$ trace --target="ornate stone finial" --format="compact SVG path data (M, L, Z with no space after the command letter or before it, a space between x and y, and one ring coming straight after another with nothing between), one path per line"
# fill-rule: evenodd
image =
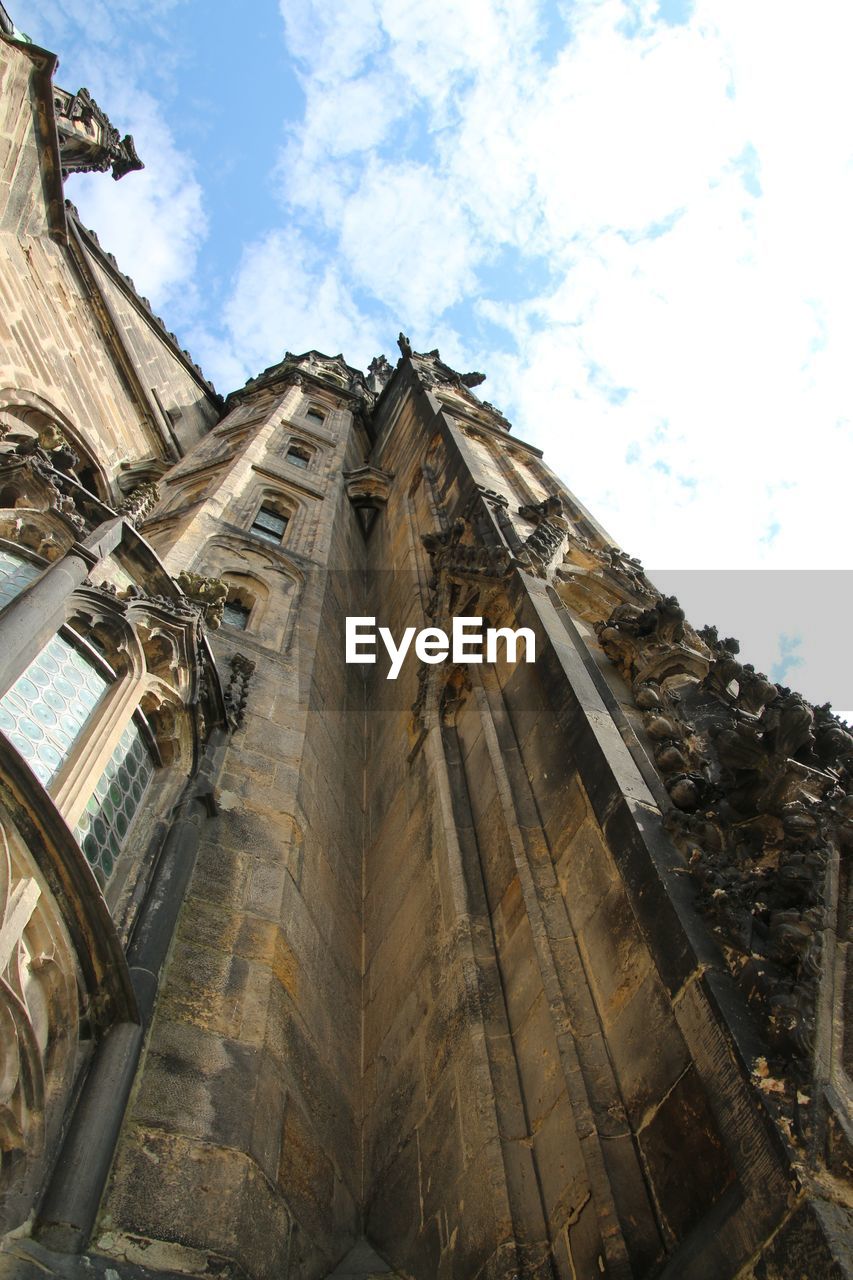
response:
M156 482L150 481L137 486L128 495L118 508L118 512L134 527L151 512L160 499L160 490Z
M255 663L239 653L235 653L231 659L229 680L224 689L224 698L228 722L233 732L239 729L243 723L250 679L255 669Z
M75 95L55 87L54 98L63 178L74 172L104 172L111 169L115 181L131 172L145 167L139 158L131 134L122 138L87 90L82 87Z
M385 356L381 354L372 360L367 369L367 382L369 389L377 393L384 389L393 374L393 368Z
M411 357L413 353L410 341L407 335L401 332L400 333L397 340L401 353L405 357Z
M201 609L203 620L211 630L219 629L222 619L224 607L228 592L227 584L222 580L188 571L182 571L175 579L177 584L191 602Z
M473 371L459 376L460 383L469 389L479 386L486 380L486 375L480 372Z
M535 527L532 533L527 537L520 554L522 559L526 561L531 569L540 576L544 576L552 560L563 545L568 527L563 515L563 501L558 495L552 495L538 503L533 503L520 506L518 510L522 517L533 522Z

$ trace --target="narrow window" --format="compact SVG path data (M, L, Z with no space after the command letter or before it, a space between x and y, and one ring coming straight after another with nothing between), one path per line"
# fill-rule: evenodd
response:
M306 412L306 417L311 419L320 423L324 422L326 414L315 406L310 406Z
M236 598L227 600L224 606L222 620L223 624L242 630L246 630L251 608Z
M302 447L297 445L291 445L288 450L286 456L286 460L292 464L301 468L307 468L310 462L310 455L309 451Z
M137 726L131 721L122 735L74 829L74 834L103 889L109 881L119 854L154 773L154 765L149 751Z
M280 544L283 538L289 519L270 506L261 506L251 526L252 532L270 542Z
M63 638L54 636L0 700L0 730L20 753L41 783L47 786L69 755L74 744L108 687L108 681Z

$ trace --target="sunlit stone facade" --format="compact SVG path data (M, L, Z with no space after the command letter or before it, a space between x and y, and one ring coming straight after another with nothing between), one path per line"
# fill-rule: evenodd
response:
M63 174L94 168L128 175L140 161L88 95L55 89L53 55L6 34L0 35L0 998L0 1276L300 1280L345 1277L775 1280L849 1276L850 1077L846 1023L853 740L841 722L756 673L710 627L696 632L491 404L475 395L483 375L457 372L401 335L396 366L379 356L364 373L337 356L289 353L223 401L64 199ZM375 664L345 662L346 618L373 618L397 635L471 617L532 636L535 661L423 662L411 651L391 681L381 650Z

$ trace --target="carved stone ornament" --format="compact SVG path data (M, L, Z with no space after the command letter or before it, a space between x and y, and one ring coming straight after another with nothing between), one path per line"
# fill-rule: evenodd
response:
M191 602L200 608L204 622L212 630L218 629L221 624L225 602L228 594L227 584L222 580L188 571L182 571L175 579L177 584Z
M806 1147L813 1139L818 1002L821 975L838 962L825 948L835 936L840 907L830 868L853 847L853 732L825 706L816 707L736 658L738 643L709 627L697 632L690 628L676 599L655 593L652 603L633 603L654 590L639 565L610 548L605 577L622 585L623 601L594 625L601 647L629 683L647 735L648 750L673 806L664 821L697 884L697 907L707 918L734 978L757 1017L769 1049L755 1078L787 1138Z
M361 467L343 474L347 495L351 503L357 508L380 509L386 505L390 491L390 487L394 477L393 473L384 471L366 463Z
M150 513L160 500L160 489L156 482L150 481L134 488L128 495L118 508L118 512L130 523L135 526L145 518Z
M54 95L60 150L62 177L74 172L111 171L116 181L130 172L145 168L137 154L132 136L127 134L123 139L87 90L82 87L75 95L55 87Z
M18 507L30 507L59 514L77 534L83 533L91 522L88 518L91 505L101 506L77 484L54 466L54 461L69 461L64 448L49 452L36 440L26 439L16 442L14 452L0 459L0 472L3 476L8 505ZM14 435L6 436L6 442L15 442ZM62 458L54 459L54 452L61 452Z
M461 518L455 521L449 529L431 534L423 535L421 540L430 557L435 574L446 573L466 579L473 577L501 578L507 575L518 563L505 546L472 541L469 523Z
M372 360L367 369L367 377L368 387L373 391L378 393L386 386L393 373L393 367L382 353Z
M231 658L229 676L224 688L225 705L229 726L235 731L243 725L250 681L255 669L255 663L238 652Z
M538 504L529 504L519 507L519 514L524 518L534 522L535 527L524 543L519 556L533 572L545 577L547 570L564 543L569 523L564 519L562 500L557 496L550 496Z
M0 1230L17 1226L25 1217L43 1174L45 1156L55 1139L73 1078L78 1024L77 969L73 949L55 902L42 883L18 832L5 813L0 813Z

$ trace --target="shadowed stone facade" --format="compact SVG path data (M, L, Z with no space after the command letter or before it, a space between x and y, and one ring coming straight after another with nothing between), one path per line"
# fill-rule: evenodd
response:
M62 175L87 167L128 174L140 161L87 94L55 90L53 55L16 39L0 9L0 822L0 1156L0 1276L286 1280L396 1276L430 1280L652 1280L839 1280L850 1275L849 851L853 845L853 737L840 721L740 662L735 642L690 627L675 599L663 597L493 406L476 395L482 374L459 374L400 335L400 361L378 357L365 373L320 352L291 353L222 401L63 198ZM468 616L534 632L537 661L429 665L409 654L394 682L382 651L375 665L344 663L345 618L373 617L396 635Z

